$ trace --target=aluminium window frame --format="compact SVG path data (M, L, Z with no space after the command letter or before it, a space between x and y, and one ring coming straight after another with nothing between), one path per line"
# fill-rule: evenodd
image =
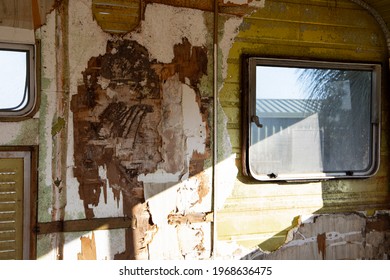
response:
M379 168L380 160L381 116L382 72L382 67L380 63L352 62L343 62L312 60L308 60L285 58L273 58L257 56L244 56L242 58L241 80L242 84L242 90L241 123L242 127L241 131L242 135L241 162L243 175L250 177L258 181L283 181L287 182L292 181L313 181L335 179L348 179L367 178L375 175ZM250 156L249 152L251 137L251 123L260 124L261 120L256 114L256 65L265 66L313 68L320 68L340 70L363 70L372 72L371 109L371 118L370 122L371 126L371 143L370 152L371 160L369 169L362 172L355 172L351 173L347 171L343 172L327 172L296 174L254 174L250 167Z
M37 110L38 105L37 82L36 74L37 64L37 59L36 44L18 43L0 42L0 50L13 51L22 51L27 53L26 84L28 87L28 91L26 95L27 101L26 105L18 110L8 109L0 109L0 121L19 121L33 116Z

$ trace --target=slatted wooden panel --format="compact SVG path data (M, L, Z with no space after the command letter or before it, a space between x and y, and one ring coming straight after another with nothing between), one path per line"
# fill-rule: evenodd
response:
M24 186L23 177L23 165L24 163L22 158L0 158L0 260L17 259L22 259L23 255L23 184Z
M240 31L233 44L228 57L227 75L219 96L224 111L228 119L227 127L233 151L237 158L237 165L240 171L241 144L240 139L241 129L240 118L241 58L242 54L277 57L289 57L324 60L382 62L386 60L386 45L382 31L371 15L359 6L348 0L329 1L321 0L267 0L264 7L244 18ZM381 160L381 169L373 178L366 180L344 180L303 184L276 184L260 183L239 175L233 193L225 203L225 208L217 214L217 228L219 239L235 241L242 245L249 247L257 245L266 250L272 250L283 244L287 232L294 223L295 216L315 213L342 212L388 208L390 197L388 186L388 151L386 139L382 139ZM385 130L388 125L385 118L382 124ZM387 137L384 129L381 137Z

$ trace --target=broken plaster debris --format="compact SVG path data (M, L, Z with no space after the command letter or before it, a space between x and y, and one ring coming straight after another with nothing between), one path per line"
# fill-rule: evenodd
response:
M296 228L293 238L277 250L272 252L265 252L260 250L256 250L243 257L243 259L347 259L388 259L390 255L389 247L390 243L390 216L387 214L368 217L359 214L350 213L346 214L338 214L314 215L314 217L302 222L300 226Z

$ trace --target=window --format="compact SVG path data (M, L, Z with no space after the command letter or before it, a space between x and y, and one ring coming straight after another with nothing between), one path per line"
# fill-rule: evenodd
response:
M0 260L19 259L30 259L31 233L31 209L33 209L30 201L31 197L31 153L27 151L0 151Z
M19 118L29 116L33 113L36 105L35 74L35 64L34 45L18 44L0 43L0 117L13 118Z
M258 57L245 58L243 79L245 88L243 115L243 159L244 173L258 180L294 180L368 177L375 173L379 165L380 89L381 66L376 64L340 63L258 58Z

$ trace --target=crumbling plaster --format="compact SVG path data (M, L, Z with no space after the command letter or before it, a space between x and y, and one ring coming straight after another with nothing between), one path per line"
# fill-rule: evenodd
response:
M238 171L231 141L235 141L227 131L228 117L220 105L218 112L218 164L216 168L216 204L213 210L211 190L212 171L208 163L210 155L211 111L206 105L212 95L210 80L205 78L213 75L209 66L196 83L188 77L175 73L169 65L175 63L175 47L188 44L191 51L204 48L207 52L208 66L211 60L212 43L210 39L212 28L206 12L157 4L148 4L142 21L137 29L123 37L113 36L102 31L93 19L91 11L91 0L70 1L69 12L69 85L71 97L80 94L79 87L86 83L84 73L91 59L107 54L108 42L130 41L135 42L147 50L148 60L154 63L161 79L161 112L167 118L159 124L158 133L164 143L158 148L163 160L158 162L152 171L139 174L133 179L142 185L142 190L135 188L138 197L145 202L142 207L134 212L147 217L152 222L142 236L146 249L137 257L155 259L186 259L209 258L211 254L211 228L209 223L170 225L166 217L172 213L183 214L205 212L223 208L225 199L232 194ZM250 258L284 258L299 254L301 248L308 248L301 256L310 256L314 258L342 256L331 248L357 247L349 257L362 258L386 257L389 253L380 248L381 244L387 244L389 236L387 231L368 230L366 236L362 233L370 218L355 214L316 215L291 230L293 237L279 250L271 254L257 251L250 253L248 248L229 242L221 242L215 247L221 249L217 257L236 258L246 255ZM39 137L19 140L15 143L40 145L38 222L50 222L51 187L53 183L51 175L52 148L52 130L57 121L56 114L56 101L55 28L55 11L47 15L47 23L36 31L36 37L42 41L42 76L41 105L39 113ZM125 229L114 230L73 233L65 233L64 259L73 259L83 255L82 240L95 244L96 259L113 259L127 250ZM75 163L74 117L72 109L69 113L67 144L67 200L65 219L73 220L86 218L85 206L80 198L80 182L74 172ZM110 191L105 195L99 194L97 203L88 205L96 218L125 216L123 195L115 184L111 184L107 164L97 166L97 175ZM220 82L228 78L227 61L236 36L242 23L242 17L220 16L219 39ZM41 259L57 258L50 242L51 235L39 235L38 240L38 253ZM100 74L97 84L106 94L104 102L115 100L119 94L109 84L113 81ZM1 143L8 144L18 138L23 128L9 124L12 133L0 139ZM171 165L171 158L168 154L170 147L168 142L174 137L182 140L174 142L174 148L183 154L176 158L175 166ZM227 0L223 3L250 5L259 8L264 7L266 1ZM107 104L100 104L88 113L97 118L107 108ZM334 231L335 225L341 222L350 225L350 229ZM328 248L325 254L319 248L318 241L324 237ZM37 120L30 121L35 128ZM171 135L163 133L169 131Z
M151 4L146 7L145 18L138 29L122 38L105 34L93 20L90 9L90 1L69 2L69 86L71 99L80 94L80 85L88 83L89 74L84 74L93 57L103 57L107 50L107 42L134 41L143 46L148 52L148 59L154 63L156 68L149 71L166 71L159 74L164 81L161 85L162 102L151 106L160 105L165 118L158 126L158 133L162 135L163 144L159 149L162 159L152 168L133 178L140 183L142 188L140 194L144 199L153 223L159 229L151 235L149 257L153 259L153 252L163 259L175 255L185 258L206 257L210 255L210 241L206 240L210 235L210 225L168 225L167 218L169 213L179 212L185 214L194 211L211 212L211 193L209 188L211 180L211 171L203 170L201 162L208 158L209 153L209 114L205 105L208 98L201 97L197 77L187 75L209 75L210 69L194 71L209 71L202 73L179 72L171 75L175 63L188 63L184 60L178 62L175 57L182 52L178 46L190 47L190 55L194 55L195 47L200 50L205 48L210 27L206 27L203 12L195 10ZM75 147L80 145L73 136L81 134L74 129L76 106L72 104L67 125L68 129L67 144L67 178L65 218L69 220L84 218L93 213L91 217L115 217L130 214L124 211L124 198L110 174L109 163L97 166L97 178L106 185L94 190L97 200L87 206L80 196L81 184L79 176L74 173L79 163L74 157ZM61 131L55 111L57 101L55 97L56 69L53 63L55 44L54 40L56 23L53 13L48 16L47 24L37 31L37 37L41 39L43 57L42 67L45 86L42 91L45 103L41 123L47 132L41 135L41 143L47 146L46 152L41 159L43 173L39 193L47 198L52 184L50 163L53 156L51 149L52 141L50 130L56 125L56 130ZM97 86L108 94L97 102L124 99L126 93L121 91L122 85L118 82L115 90L111 85L112 81L104 74L99 76ZM180 242L175 253L161 251L161 244L151 240L164 240L172 236L171 231L176 232L170 243ZM51 210L46 203L40 203L39 207L42 222L48 222ZM104 103L100 103L88 114L100 116L109 108ZM64 257L68 255L68 241L65 233ZM96 191L101 188L106 188L104 194ZM134 163L122 163L128 168ZM115 46L112 50L112 56L116 51ZM169 154L172 147L175 153ZM172 64L168 68L163 64ZM85 212L86 207L91 210ZM165 249L172 251L172 247Z
M39 188L40 194L38 218L40 222L46 222L50 220L51 208L48 206L47 197L51 191L52 180L51 173L51 160L54 155L52 149L53 144L51 131L57 120L56 117L56 69L55 60L56 62L55 31L56 26L55 9L48 14L46 24L36 31L36 35L37 39L41 40L41 51L42 55L41 68L41 79L42 81L40 115L40 137L39 141L41 153L40 154L40 184ZM71 10L69 13L69 48L72 50L69 56L70 80L70 95L77 93L77 84L81 78L81 73L87 62L90 56L96 55L105 51L105 44L110 35L104 33L96 24L93 19L89 1L71 1ZM72 174L73 156L73 128L70 124L68 131L67 144L69 153L67 155L68 168L67 175L68 186L67 187L67 211L66 216L71 219L83 217L82 205L78 197L77 181ZM72 123L72 114L70 111L69 120L65 120L68 124Z
M205 24L204 12L198 10L185 8L179 8L158 4L148 4L144 14L144 20L141 22L139 31L131 32L124 37L127 39L132 39L136 41L147 48L150 54L152 59L155 59L161 63L171 63L174 58L173 45L181 43L183 37L188 39L189 43L193 46L206 46L207 37L210 31Z
M345 259L389 259L390 231L390 217L388 211L378 211L372 216L367 216L363 213L338 214L316 215L305 218L301 216L302 221L295 228L291 229L285 244L273 252L264 252L260 250L256 250L246 255L243 259L312 259L326 259L330 260Z

